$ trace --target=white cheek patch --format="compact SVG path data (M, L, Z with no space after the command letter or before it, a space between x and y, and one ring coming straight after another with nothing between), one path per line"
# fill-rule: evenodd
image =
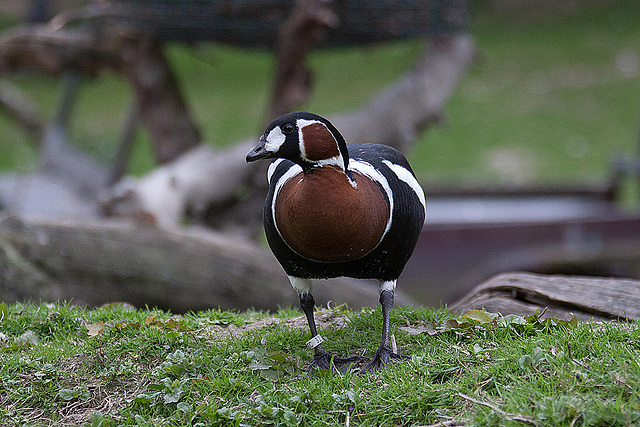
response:
M266 151L274 153L278 151L285 141L286 137L278 126L269 132L266 138L266 142L265 147Z
M423 190L411 172L405 168L399 165L393 163L388 160L383 160L383 162L397 177L408 185L409 185L419 199L425 211L425 218L426 216L426 202Z

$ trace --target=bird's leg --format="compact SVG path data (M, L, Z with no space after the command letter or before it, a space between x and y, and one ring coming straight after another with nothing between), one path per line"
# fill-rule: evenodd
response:
M381 343L372 360L361 372L363 373L375 371L379 371L391 360L401 360L407 358L407 356L402 356L392 351L390 344L390 314L394 301L394 295L395 281L393 282L385 282L381 285L380 302L382 307L383 325Z
M314 358L322 357L328 354L323 348L321 344L321 340L317 338L318 336L317 330L315 322L314 315L315 301L313 297L310 293L301 293L299 296L300 300L300 304L303 311L307 319L311 334L312 338L317 343L314 348L315 353Z
M390 348L390 314L394 301L394 290L385 290L380 293L380 302L382 307L383 325L381 347Z
M314 348L314 359L307 369L308 372L312 372L317 369L331 369L332 367L342 372L348 371L352 364L360 360L360 356L353 356L345 358L338 358L325 351L321 344L323 340L317 332L314 316L315 301L313 297L310 293L299 293L301 307L307 319L311 333L312 339L307 342L308 346Z

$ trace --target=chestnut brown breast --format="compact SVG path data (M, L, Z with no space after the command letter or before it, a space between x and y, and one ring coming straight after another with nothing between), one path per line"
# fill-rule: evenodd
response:
M311 173L300 173L286 182L279 191L275 206L275 220L278 231L289 247L303 257L324 262L336 262L357 259L367 254L375 248L383 237L389 218L389 206L380 188L369 178L356 172L352 174L358 186L353 187L344 172L337 167L328 166L314 169Z

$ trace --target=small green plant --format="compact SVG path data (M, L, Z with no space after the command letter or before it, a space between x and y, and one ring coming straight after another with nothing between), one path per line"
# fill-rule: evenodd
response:
M250 350L242 352L241 354L249 364L248 366L251 371L258 374L263 378L273 380L277 380L286 376L290 376L300 371L297 362L287 355L277 352L268 351L261 348L254 348Z
M82 386L77 386L71 389L62 389L58 391L58 397L65 401L69 401L77 399L83 401L87 400L90 396L90 394L86 387Z

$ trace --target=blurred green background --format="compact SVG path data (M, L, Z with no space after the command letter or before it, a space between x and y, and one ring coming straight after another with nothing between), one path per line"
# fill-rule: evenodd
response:
M637 152L640 111L640 0L562 2L564 6L545 10L499 10L489 1L473 1L471 31L478 45L479 58L446 106L446 125L426 130L408 157L422 182L468 185L503 185L593 182L605 181L610 174L610 158L619 154L630 156ZM192 46L171 43L166 50L206 141L221 147L261 133L275 65L271 52L239 49L211 44ZM360 108L380 90L398 78L421 53L421 45L414 40L381 46L315 51L309 60L316 77L312 97L302 108L324 115ZM117 75L109 73L83 81L72 124L73 143L108 164L114 155L119 134L130 99L129 87ZM32 170L37 164L37 147L14 123L0 113L0 170ZM60 77L24 74L4 76L36 101L42 117L51 117L58 96ZM129 173L142 174L154 167L146 132L140 128ZM0 26L5 29L16 23L16 14L0 14Z

